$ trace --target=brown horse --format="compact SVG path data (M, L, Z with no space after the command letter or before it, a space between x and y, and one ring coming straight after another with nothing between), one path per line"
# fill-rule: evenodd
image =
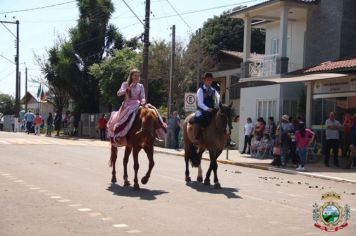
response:
M198 167L198 176L197 181L201 182L203 181L201 168L200 165L203 152L207 149L209 151L210 161L210 165L205 177L204 184L210 185L210 175L212 170L214 173L214 188L221 188L217 175L217 159L223 150L226 146L228 142L232 127L232 103L228 106L224 105L220 103L218 110L213 112L211 123L202 131L201 140L200 144L196 145L192 143L193 137L193 129L192 124L189 123L190 119L195 115L193 114L190 115L185 119L183 127L184 137L185 161L186 164L185 179L188 184L191 180L189 173L189 161L191 162L193 167Z
M140 189L137 175L139 168L138 155L141 149L144 149L147 155L149 162L149 168L145 176L141 180L141 184L146 184L150 178L151 172L154 166L154 162L153 155L154 150L153 147L156 136L157 136L155 130L161 127L158 116L154 110L146 107L140 107L138 111L135 119L132 126L129 131L127 135L127 144L125 147L125 152L123 161L124 169L124 186L129 186L130 182L128 181L127 168L128 160L131 153L133 151L134 167L135 174L134 181L134 189ZM117 157L117 148L115 145L111 145L111 151L110 164L113 168L112 172L112 176L111 183L117 183L115 165Z

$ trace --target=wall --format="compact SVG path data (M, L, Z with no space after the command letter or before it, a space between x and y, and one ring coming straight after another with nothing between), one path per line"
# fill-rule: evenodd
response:
M288 36L287 55L289 58L289 66L288 71L292 71L297 70L303 68L304 52L304 36L306 29L306 23L305 19L299 19L296 21L290 21L288 25ZM279 21L274 23L268 24L267 23L266 27L266 34L265 55L272 54L272 49L271 47L272 43L272 39L279 39L280 25Z
M239 149L241 152L243 147L244 141L244 125L248 117L252 118L253 123L255 123L257 119L256 114L257 116L256 109L256 101L262 99L269 99L273 100L273 99L277 100L277 114L279 114L280 88L281 87L278 83L274 85L261 86L257 87L241 88L240 111L239 134Z
M306 38L305 57L305 67L309 66L316 65L322 62L339 59L340 57L341 35L343 0L321 0L319 4L309 8L308 14ZM347 30L354 28L354 24L353 26Z
M344 0L343 11L341 41L340 57L352 56L356 56L356 29L355 31L356 23L356 1L354 0Z

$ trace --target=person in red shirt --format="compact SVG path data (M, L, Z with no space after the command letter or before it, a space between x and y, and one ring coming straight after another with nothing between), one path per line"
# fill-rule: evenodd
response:
M107 140L106 139L106 127L107 123L106 116L104 113L101 118L98 121L98 127L100 131L100 139L103 141Z

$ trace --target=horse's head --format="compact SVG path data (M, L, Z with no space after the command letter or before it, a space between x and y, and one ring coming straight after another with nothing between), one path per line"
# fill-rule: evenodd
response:
M217 113L217 119L220 119L222 124L222 126L221 128L225 130L228 128L228 133L230 136L232 128L232 118L233 114L232 105L233 103L231 102L228 106L223 104L220 101L219 105L219 109Z

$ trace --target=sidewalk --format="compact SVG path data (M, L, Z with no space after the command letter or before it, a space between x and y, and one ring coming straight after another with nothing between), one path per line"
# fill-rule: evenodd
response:
M218 159L218 162L226 164L266 170L286 173L291 174L295 174L336 181L343 182L347 182L356 184L356 168L348 169L328 167L325 166L322 161L314 163L307 163L305 167L307 169L303 172L299 172L295 170L295 167L289 166L285 168L277 168L270 165L273 159L262 159L252 158L248 155L244 154L240 154L239 150L228 150L228 158L226 154L226 150L225 149ZM184 156L184 150L182 149L179 150L163 148L159 147L155 147L155 151L157 152L170 154ZM209 156L207 152L203 154L203 159L209 160ZM341 167L343 167L343 160L340 160Z

